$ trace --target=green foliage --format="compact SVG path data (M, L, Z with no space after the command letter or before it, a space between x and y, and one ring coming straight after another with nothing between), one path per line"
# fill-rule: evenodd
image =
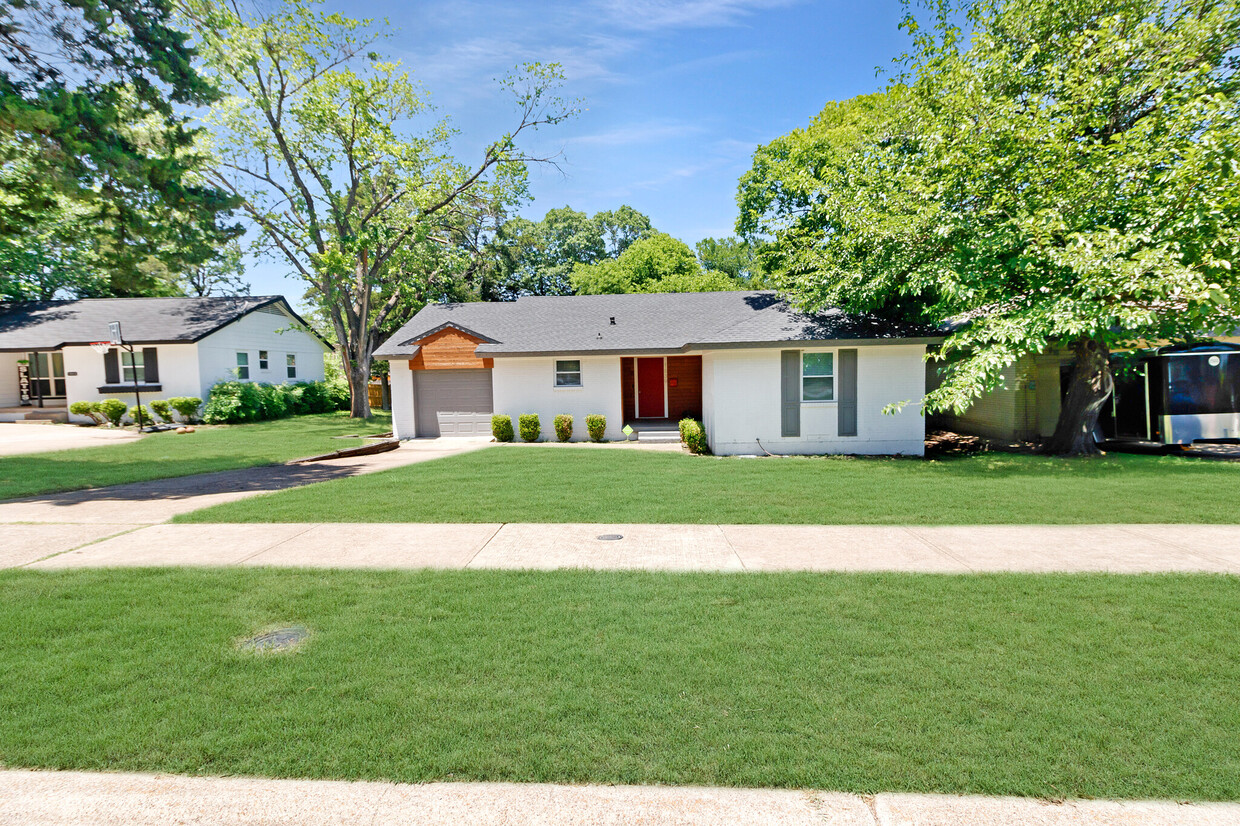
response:
M606 431L607 421L605 416L600 414L588 414L586 418L587 431L589 436L592 441L597 442L603 441Z
M290 386L293 406L292 412L298 415L324 413L332 410L345 409L348 403L347 385L343 394L343 406L341 406L342 395L338 383L335 389L331 389L327 382L304 382L297 382Z
M1018 358L1056 344L1078 347L1089 342L1105 354L1091 401L1099 406L1110 390L1105 351L1143 341L1178 340L1235 328L1240 288L1232 263L1240 252L1240 193L1235 174L1240 122L1236 51L1240 43L1240 5L1202 0L1085 0L1079 3L998 1L964 5L935 2L933 28L920 29L911 14L904 23L915 39L902 74L884 93L831 104L809 125L760 148L740 186L741 234L768 240L763 259L784 288L810 309L839 306L937 323L952 316L970 321L945 342L939 356L950 359L943 384L927 395L923 409L962 411ZM1088 432L1088 406L1064 405L1082 419L1059 422L1067 431Z
M701 239L696 246L697 256L703 270L707 273L719 273L749 288L758 289L765 285L765 273L755 247L748 241L732 237L718 239L712 238Z
M492 416L491 422L492 432L493 436L497 442L512 442L514 439L514 431L512 421L510 416L497 414Z
M69 412L75 415L83 416L87 416L96 424L103 424L106 420L101 411L99 402L77 401L69 404Z
M175 270L210 259L218 246L241 231L224 223L235 203L225 192L202 184L197 130L190 128L184 110L216 99L211 84L195 71L187 35L174 28L172 0L24 0L0 4L0 93L4 114L0 129L0 157L5 197L0 203L0 258L5 268L0 280L0 299L46 297L60 289L75 295L159 293L164 287L143 276L138 264L152 258ZM64 239L66 247L45 245Z
M257 385L251 382L233 381L217 382L210 389L203 416L204 421L208 424L229 424L256 421L262 418L262 397Z
M616 259L606 259L595 264L575 266L572 273L572 285L578 294L608 294L650 292L693 292L738 289L742 286L739 281L720 271L703 272L693 251L682 242L664 233L654 233L635 241Z
M573 416L566 414L557 414L554 419L554 428L558 441L563 442L567 442L571 440L573 429Z
M128 409L126 405L123 401L116 399L104 399L98 403L98 412L113 426L119 426L124 418Z
M349 392L328 382L300 382L276 385L263 383L227 381L212 386L204 413L204 421L209 424L232 424L281 418L289 415L319 413L349 408Z
M634 242L653 233L649 217L626 205L616 210L596 213L593 218L567 207L550 210L542 220L537 222L522 218L512 218L501 224L489 249L493 259L492 272L485 280L481 291L483 300L512 300L523 295L565 295L574 292L571 277L574 267L611 260L622 254Z
M171 407L170 400L157 400L150 401L149 406L152 412L158 416L161 422L168 423L174 422Z
M686 418L679 421L679 430L681 441L692 454L706 454L710 452L704 428L701 422L691 418Z
M282 418L292 414L296 403L295 399L296 391L291 385L278 385L263 383L257 385L260 402L260 419L268 420Z
M540 422L537 414L530 413L519 415L519 430L522 440L526 442L534 442L539 440L541 433Z
M154 421L150 413L145 405L133 405L128 408L128 413L131 421L136 425L140 427L144 427L152 425Z
M184 423L193 423L197 421L198 412L202 404L202 400L197 397L173 397L167 400L168 405L180 415Z

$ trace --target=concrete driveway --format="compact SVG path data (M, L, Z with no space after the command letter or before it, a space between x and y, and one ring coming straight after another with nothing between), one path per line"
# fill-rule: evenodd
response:
M0 456L24 454L118 444L134 441L142 437L133 431L109 428L46 423L0 422Z

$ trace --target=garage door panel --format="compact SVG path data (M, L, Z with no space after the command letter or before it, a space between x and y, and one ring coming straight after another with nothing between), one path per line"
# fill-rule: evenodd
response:
M446 436L477 436L489 433L493 400L490 368L467 370L434 370L418 371L415 375L415 394L417 414L417 435L425 437Z

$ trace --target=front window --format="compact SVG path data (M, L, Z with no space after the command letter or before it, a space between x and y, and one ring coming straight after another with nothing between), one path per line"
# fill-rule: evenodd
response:
M807 402L823 402L832 401L834 397L833 360L834 353L822 353L804 352L802 356L802 401Z
M145 383L144 356L142 351L131 352L127 351L120 351L123 383Z
M286 360L287 378L291 379L296 378L296 358L295 354L286 354Z
M582 387L581 365L579 360L556 360L555 365L555 387Z
M238 378L244 380L250 377L248 357L248 352L238 352L236 355L236 373Z
M259 368L264 371L268 369L269 364L268 351L260 350L258 355L259 357Z

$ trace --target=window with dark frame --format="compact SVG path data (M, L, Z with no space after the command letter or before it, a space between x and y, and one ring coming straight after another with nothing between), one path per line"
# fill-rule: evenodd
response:
M829 402L834 400L834 352L802 352L802 402Z
M579 360L556 360L555 365L555 387L582 387L582 381L581 364Z
M268 351L260 350L258 354L259 362L259 369L263 371L268 370L269 364Z
M250 378L249 364L247 352L236 352L236 371L238 379L247 380Z
M287 378L291 379L296 378L296 358L295 354L286 354L286 362Z
M136 383L141 384L145 383L144 353L140 350L132 352L122 350L119 355L122 369L122 382L126 384Z

